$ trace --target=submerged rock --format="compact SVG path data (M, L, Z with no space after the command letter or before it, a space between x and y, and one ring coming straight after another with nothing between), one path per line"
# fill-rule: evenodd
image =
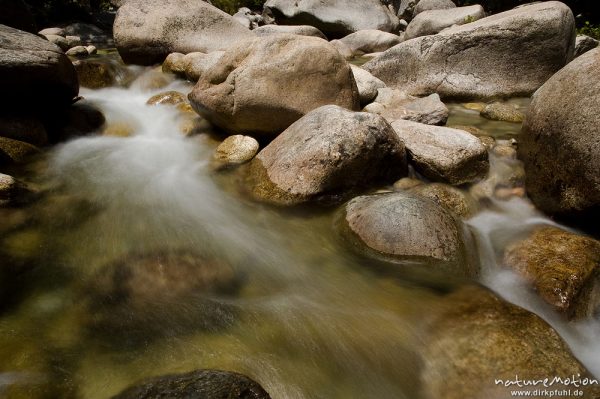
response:
M519 123L523 122L524 116L522 112L521 112L513 106L509 104L494 102L495 103L488 104L481 110L480 115L486 119L509 122Z
M165 91L167 92L162 92L155 95L148 99L146 103L148 105L178 105L183 103L187 103L187 99L184 94L176 91Z
M393 121L392 126L406 146L410 161L415 167L417 171L429 179L448 183L454 185L458 185L475 181L484 177L487 173L489 166L487 149L479 139L468 132L456 129L428 125L402 120Z
M90 315L89 327L112 333L119 330L126 335L172 335L190 327L214 330L230 324L233 318L233 312L231 308L220 301L220 297L234 294L240 286L241 280L233 268L226 262L190 251L164 251L145 254L132 254L102 267L85 285L83 295L87 298Z
M556 1L548 1L528 5L484 18L468 24L449 28L435 35L424 36L403 42L365 64L364 68L383 81L390 87L400 89L410 94L419 96L437 93L443 98L465 99L522 96L530 95L557 71L572 59L574 48L575 24L573 15L568 6Z
M330 38L339 38L360 30L371 29L380 30L386 32L393 32L397 30L399 22L396 16L378 0L267 0L264 5L264 9L273 16L279 25L310 25L317 28Z
M407 192L388 193L356 197L345 206L344 226L363 243L385 259L409 260L413 259L437 262L435 267L454 275L463 276L473 276L478 274L478 267L474 264L472 256L471 235L463 224L451 213L433 201Z
M572 354L567 345L553 328L536 315L501 299L491 292L479 286L467 285L441 299L442 309L422 315L423 328L419 333L422 364L420 380L422 389L420 397L428 399L471 399L511 397L511 391L515 390L515 385L505 386L504 381L525 380L542 381L546 378L578 379L582 380L594 378ZM583 397L598 397L600 393L597 385L579 387L584 393ZM556 383L550 389L568 389L574 386ZM522 391L540 389L541 385L517 388Z
M419 13L410 23L407 27L405 33L405 40L423 36L436 34L445 29L454 25L463 25L480 19L485 17L485 13L483 7L479 5L460 7L442 10L430 10Z
M381 115L390 123L396 120L407 120L425 124L438 125L444 125L448 119L449 113L448 109L437 94L432 94L426 97L420 98L409 95L401 91L389 88L381 88L377 90L377 96L372 103L366 106L363 110Z
M531 282L542 298L569 319L577 319L593 316L600 305L600 241L572 233L553 227L543 227L535 230L526 238L511 245L504 252L504 263L516 271Z
M432 183L430 184L422 184L409 188L410 192L415 194L432 200L462 218L469 218L477 211L477 205L473 198L468 194L461 190L451 186L439 183Z
M220 163L226 165L236 165L250 161L257 153L259 149L259 144L253 137L238 135L228 137L217 147L214 158Z
M253 36L250 30L244 27L229 15L204 1L182 0L129 0L118 10L115 20L113 29L116 46L123 60L127 63L150 65L162 62L169 53L176 52L186 53L193 52L209 52L217 50L222 50L239 41Z
M312 37L292 35L275 35L250 40L228 49L217 64L208 70L200 79L189 96L191 104L198 113L226 131L232 133L273 136L280 133L306 113L323 105L332 104L355 110L359 108L358 91L349 65L332 46L322 39Z
M156 399L160 398L179 399L270 399L269 395L258 383L239 373L217 370L198 370L187 373L168 375L149 379L125 390L111 399Z
M130 72L122 66L100 60L75 60L73 63L75 69L81 86L94 89L103 88L126 83L126 82L132 78Z
M528 109L519 139L518 155L525 165L527 191L534 204L545 212L571 218L576 222L592 225L599 215L600 201L600 121L600 48L588 52L574 60L549 80L536 92Z
M0 137L0 165L23 163L32 156L40 153L40 150L36 147L30 144L24 142L3 137Z
M255 198L275 204L290 205L318 199L337 199L353 188L372 185L375 181L394 179L406 174L406 156L404 146L389 124L381 117L373 114L349 111L337 106L329 105L317 109L309 113L288 128L263 149L251 163L248 182Z

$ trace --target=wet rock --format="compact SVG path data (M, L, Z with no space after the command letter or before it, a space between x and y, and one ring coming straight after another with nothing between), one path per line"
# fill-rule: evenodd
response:
M187 103L187 99L184 94L176 91L168 91L166 92L158 93L147 100L146 104L151 105L179 105L177 104Z
M162 65L162 71L165 73L172 73L176 75L181 77L185 77L185 69L183 59L184 61L185 54L176 52L169 54L165 59Z
M401 37L395 34L372 29L370 30L361 30L350 34L339 40L347 45L351 50L354 55L366 54L384 51L398 44L402 41Z
M504 252L504 264L512 268L529 281L543 299L568 318L576 319L594 316L600 304L600 241L565 231L555 227L542 227L534 230L528 237L509 246Z
M413 18L414 18L421 13L426 11L433 10L449 10L457 7L451 0L418 0L413 12Z
M81 100L71 106L62 112L60 118L57 118L57 124L53 130L56 133L51 138L53 142L61 141L76 137L84 136L95 132L102 127L106 120L102 112L94 105L86 100Z
M114 64L100 60L75 60L73 63L75 69L81 86L84 87L95 89L124 84L131 78L130 74L126 69Z
M217 148L214 157L217 162L227 166L241 164L250 161L258 152L259 148L259 144L253 137L238 135L234 135L226 138Z
M513 106L509 104L494 102L495 103L488 104L480 111L480 115L486 119L509 122L518 123L522 123L524 116L522 112L521 112Z
M97 49L96 47L92 45L87 45L89 46L85 46L86 49L89 55L93 55L97 54Z
M462 218L468 218L474 215L477 210L477 204L471 196L461 190L451 186L439 183L431 183L433 184L419 185L408 189L410 192L429 199L433 201Z
M406 29L405 34L405 40L428 35L432 35L440 32L445 29L454 25L463 25L480 19L485 17L485 10L479 5L472 5L474 6L459 7L441 10L430 10L419 13L410 23Z
M265 10L275 17L276 22L280 25L310 25L317 28L330 38L339 38L360 30L373 29L388 32L398 31L398 18L384 5L378 0L305 0L300 2L291 0L267 0L264 5Z
M319 37L317 38L327 39L325 35L318 29L313 26L307 25L264 25L253 30L254 34L258 36L267 36L277 34L293 34L297 35Z
M420 380L422 388L420 397L431 399L437 398L454 399L509 398L516 385L507 386L495 384L495 380L514 381L516 376L521 380L542 381L546 378L594 378L572 354L567 345L553 328L536 315L501 299L491 292L479 286L467 285L440 299L442 309L426 313L422 319L424 327L418 334L423 343L421 347L422 365ZM584 391L583 397L597 397L600 393L597 385L579 388ZM567 389L572 386L556 384L551 389ZM540 389L540 385L518 389Z
M0 173L0 207L7 206L12 206L20 204L24 202L26 197L29 192L27 186L13 177L12 176Z
M129 388L111 399L155 399L165 397L173 399L270 399L269 394L257 383L244 375L228 371L214 370L198 370L193 372L156 377Z
M74 57L83 58L88 56L89 54L86 47L82 46L75 46L66 51L66 55Z
M49 104L55 106L68 105L78 93L78 85L77 76L69 58L55 45L40 37L2 25L0 25L0 89L5 93L11 93L10 97L0 101L5 107L14 108L16 104L26 104L30 107L42 107L47 109Z
M424 184L422 181L414 178L408 177L406 177L399 180L394 183L393 188L396 190L408 190L414 187Z
M358 89L359 97L361 105L365 105L373 101L377 97L378 93L378 89L386 87L384 83L378 79L374 77L369 73L363 69L354 65L351 65L352 72Z
M30 116L0 116L0 137L4 137L21 141L37 146L43 146L48 142L48 138L46 130L42 122L34 117Z
M224 261L193 252L181 250L166 250L144 254L131 254L104 266L85 283L82 294L87 300L87 308L90 314L89 327L114 334L117 330L126 334L163 335L175 334L190 327L212 330L221 328L231 323L233 318L232 310L220 301L221 297L235 294L241 285L240 277L229 264ZM194 311L180 311L183 304Z
M599 46L600 42L597 40L585 35L577 35L576 37L575 46L574 57L577 57Z
M61 48L61 50L66 51L70 48L68 43L66 39L62 36L56 35L44 35L44 36L49 42L54 44Z
M65 35L65 39L67 42L68 48L73 48L75 47L82 46L82 42L80 37L78 36L67 35L66 37Z
M349 65L332 46L322 39L293 35L276 35L253 39L229 48L217 64L204 73L189 96L190 102L198 113L227 132L254 135L275 136L309 111L326 104L334 104L350 109L359 109L358 91Z
M443 270L452 274L462 276L475 276L479 271L469 255L471 237L465 226L451 213L431 200L406 192L395 192L356 197L345 206L344 222L350 233L354 235L365 245L387 259L441 261L438 266Z
M420 96L436 92L443 98L466 99L478 98L482 99L530 95L557 71L572 59L574 47L574 18L570 9L561 2L547 1L526 6L490 16L468 24L449 28L435 35L424 36L400 43L367 63L363 67L391 87L405 91L409 94Z
M572 218L584 224L598 216L600 207L600 123L598 111L600 104L600 49L594 49L575 59L553 77L536 92L527 112L519 140L518 155L525 165L527 191L535 205L545 212Z
M239 41L253 36L251 32L226 13L203 1L171 0L128 0L118 11L114 24L114 39L120 55L126 63L149 65L162 62L167 55L173 52L187 53L194 52L208 52L225 49L229 46Z
M308 201L322 199L335 201L339 196L356 187L367 186L378 180L388 180L400 177L406 173L406 163L404 146L387 122L382 118L373 114L349 111L337 106L329 105L317 109L309 113L289 127L262 150L250 164L248 183L255 198L275 204L290 205Z
M3 137L0 137L0 165L15 164L23 163L32 156L40 153L40 150L36 147L30 144L20 141Z
M402 120L393 121L392 126L406 146L409 155L409 159L417 171L429 179L435 181L439 181L454 185L458 185L475 181L484 177L487 173L489 166L487 150L478 138L465 131L443 127L439 127Z
M436 125L444 125L448 119L449 111L437 94L432 94L424 98L420 98L409 95L401 91L389 88L380 88L378 93L372 104L367 105L364 110L378 114L385 118L390 122L401 119L427 124Z

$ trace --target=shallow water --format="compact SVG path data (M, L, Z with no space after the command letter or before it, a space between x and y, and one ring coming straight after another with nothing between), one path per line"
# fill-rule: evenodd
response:
M148 97L169 89L187 92L191 86L179 81L154 90L145 74L129 87L82 91L82 95L102 109L109 124L123 124L133 132L129 137L94 136L76 139L60 146L30 166L23 177L46 193L26 212L37 216L33 220L0 230L0 242L10 255L26 266L18 282L20 297L0 317L0 394L16 398L107 398L144 377L203 368L216 368L243 372L260 382L273 398L418 398L417 352L420 341L420 318L441 305L441 294L464 283L433 275L417 275L397 264L387 265L362 257L339 235L336 227L337 209L316 209L293 212L253 203L238 192L232 174L215 172L210 160L217 143L213 132L185 137L178 127L190 117L172 107L144 105ZM128 320L118 320L107 330L90 328L89 286L98 283L98 274L105 265L133 252L139 253L184 248L226 261L244 282L238 295L214 295L211 300L231 310L226 325L208 329L194 324L207 311L205 302L187 301L174 305L155 297L152 304L161 310L160 318L151 319L148 330L130 334ZM506 241L539 223L550 223L524 199L513 198L509 201L495 200L469 222L478 236L483 267L482 282L510 300L543 316L558 329L576 354L596 375L600 375L600 324L593 322L567 325L539 301L520 280L497 264L498 252ZM520 125L485 120L458 104L452 104L449 124L475 125L490 135L504 140L515 136ZM496 167L514 168L513 162L496 161ZM527 100L514 100L525 108Z

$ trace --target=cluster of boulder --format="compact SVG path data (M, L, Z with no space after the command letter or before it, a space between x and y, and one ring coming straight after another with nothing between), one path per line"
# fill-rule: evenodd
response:
M46 28L37 33L45 38L50 42L57 45L59 47L69 56L78 57L86 57L97 53L97 49L94 45L83 46L81 38L78 36L67 35L65 29L61 28Z

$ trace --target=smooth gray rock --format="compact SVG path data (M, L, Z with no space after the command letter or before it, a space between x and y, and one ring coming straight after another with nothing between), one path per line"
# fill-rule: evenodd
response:
M378 89L385 87L385 84L380 80L371 75L370 73L361 68L354 65L351 65L352 72L357 85L359 96L360 102L363 106L371 102L376 98L378 93Z
M319 38L294 35L275 35L253 39L229 48L217 63L203 74L189 96L190 101L195 110L214 124L231 133L272 136L279 134L294 122L310 111L326 104L334 104L350 109L359 110L358 90L349 65L330 44Z
M398 259L414 259L437 262L445 271L461 276L473 276L478 273L478 269L471 259L470 234L461 221L449 211L431 200L406 192L388 193L356 197L346 205L344 222L351 233L357 237L359 241L385 258Z
M13 177L12 176L0 173L0 207L7 206L12 206L21 204L24 200L24 198L29 192L26 185Z
M406 155L404 146L389 124L381 117L373 114L350 111L334 105L327 105L312 111L293 124L262 150L251 163L247 181L254 197L262 201L280 205L292 205L313 200L337 200L353 189L371 185L379 181L393 181L407 173Z
M265 25L257 28L252 31L258 36L265 36L277 34L293 34L297 35L318 37L326 40L326 36L318 29L312 26L306 25L297 25L293 26L287 25Z
M23 103L30 107L42 107L68 105L78 93L79 87L76 73L70 60L59 47L38 36L2 25L0 25L0 89L5 95L0 104L13 107L17 104L21 107Z
M54 27L50 27L52 28L45 28L38 32L39 35L48 36L50 35L55 36L53 35L65 37L66 35L64 28Z
M443 98L465 99L522 96L530 95L557 71L573 58L575 31L574 17L569 7L560 2L549 1L525 6L484 18L469 24L449 28L435 35L420 37L400 43L362 66L391 87L400 89L410 94L421 96L436 92Z
M576 37L574 57L578 57L586 52L599 46L600 42L597 40L586 35L577 35Z
M417 37L436 34L445 29L454 25L463 25L480 19L485 17L485 12L482 6L477 5L460 7L442 10L432 10L421 12L410 22L405 31L405 41Z
M426 11L435 10L446 10L456 8L456 5L450 0L419 0L414 8L413 13L413 18L414 18L421 13Z
M437 94L432 94L426 97L420 98L408 95L398 90L387 88L378 89L377 97L372 102L363 109L368 112L372 112L382 116L391 123L396 120L401 119L432 125L444 125L448 119L449 113L448 109Z
M360 30L344 37L340 41L347 45L355 55L366 54L384 51L398 44L402 41L402 38L398 35L378 30Z
M395 32L398 28L398 18L384 5L378 0L267 0L264 6L265 10L273 15L279 25L310 25L317 28L330 38L339 38L360 30L369 29L375 29L387 32Z
M405 120L397 120L391 125L405 144L409 155L409 160L414 166L416 170L430 180L443 182L453 185L458 185L473 182L486 176L489 166L487 149L479 139L466 131L444 127L432 126Z
M82 44L81 38L78 36L67 35L66 37L65 35L65 39L67 42L68 47L71 48L79 46L83 45Z
M224 49L242 40L253 36L250 30L242 26L229 15L204 1L188 0L129 0L118 10L114 24L114 37L117 49L126 63L149 65L162 62L169 53L176 52L186 53L193 52L209 52Z
M600 113L600 49L595 49L587 52L570 63L544 84L535 94L526 114L521 134L519 138L518 155L525 165L527 191L534 204L544 212L577 218L592 220L597 219L600 203Z
M56 45L61 48L61 50L65 51L69 49L69 45L67 41L63 36L49 34L43 36L50 42Z
M76 57L86 57L90 54L85 46L75 46L66 51L66 55Z

